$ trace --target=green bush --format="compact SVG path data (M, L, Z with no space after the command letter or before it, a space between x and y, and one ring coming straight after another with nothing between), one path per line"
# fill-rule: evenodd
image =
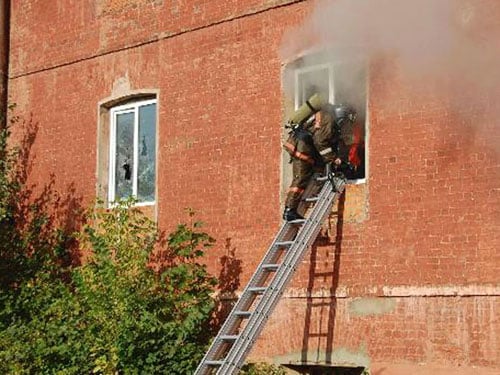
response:
M82 253L88 257L83 264L71 270L69 283L41 272L20 286L3 302L2 321L10 320L0 335L0 372L5 373L81 374L86 373L111 374L119 373L128 374L191 374L201 359L209 339L206 333L214 302L212 296L216 281L197 260L214 240L199 230L199 222L190 226L182 224L168 236L162 256L166 263L156 272L148 264L158 239L154 223L131 206L131 202L125 202L110 210L95 210L79 236Z
M0 135L0 262L9 275L2 275L0 295L0 374L191 374L203 355L210 338L207 329L214 305L213 294L217 282L198 261L213 243L213 239L201 230L201 223L181 224L166 238L161 238L154 223L133 206L133 200L122 202L111 209L93 208L85 214L82 229L74 235L83 263L71 266L65 261L68 252L68 238L44 210L50 208L50 199L23 206L19 205L26 188L16 171L16 150L7 148L9 133L8 129Z
M214 306L212 296L217 281L207 273L205 266L196 261L214 241L206 233L199 231L200 223L196 222L190 226L183 224L167 237L167 249L161 252L161 257L166 263L156 272L147 265L158 239L154 223L130 206L130 201L113 208L112 212L100 211L94 215L91 225L85 227L82 237L82 243L89 247L92 255L86 265L75 270L74 275L76 293L80 301L85 301L84 310L89 320L86 324L89 342L95 339L95 332L107 338L94 342L91 348L91 356L96 359L96 369L106 373L118 370L124 373L151 373L186 374L192 372L201 358L209 338L205 333Z
M11 374L36 373L29 368L39 368L41 373L52 373L50 362L56 362L65 351L80 355L79 348L71 348L71 344L78 341L72 340L66 346L65 339L75 333L72 328L74 315L66 313L66 308L74 305L72 292L65 280L68 276L66 271L67 257L71 238L67 231L56 225L56 214L63 203L51 189L51 181L35 196L33 188L28 185L30 147L36 134L36 130L31 123L23 123L15 116L11 116L7 126L0 130L0 373ZM27 125L17 146L10 145L9 141L12 125Z
M19 144L14 146L9 143L12 125L21 125L19 119L12 115L6 127L0 128L0 292L4 292L28 278L32 277L38 272L56 272L58 268L51 267L56 260L63 261L65 244L70 240L63 230L56 228L54 213L58 208L52 207L52 214L48 212L48 206L58 200L57 194L51 191L51 180L35 197L32 187L28 186L27 181L30 167L29 163L30 149L36 130L28 128L20 139ZM6 114L0 114L1 119Z

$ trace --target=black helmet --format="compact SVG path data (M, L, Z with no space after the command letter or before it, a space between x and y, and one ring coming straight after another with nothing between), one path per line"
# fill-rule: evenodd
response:
M338 126L342 126L345 121L350 121L348 122L354 123L356 119L357 115L356 111L350 105L344 104L335 104L331 106L331 112L334 117L335 122Z

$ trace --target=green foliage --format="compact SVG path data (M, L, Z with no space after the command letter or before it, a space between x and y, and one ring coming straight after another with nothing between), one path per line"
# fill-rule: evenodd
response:
M263 362L258 363L250 363L245 365L240 372L240 375L286 375L286 371L282 367L270 364Z
M74 276L76 290L80 300L88 302L84 308L90 320L87 324L88 332L100 332L106 339L95 342L90 352L97 360L95 369L109 374L119 369L125 373L158 373L181 374L192 372L203 354L203 349L209 338L204 334L213 306L212 294L216 283L215 279L208 275L205 266L196 262L213 241L208 235L198 230L200 223L190 225L182 224L167 238L167 248L159 254L166 263L157 273L146 265L158 239L154 223L131 206L132 202L128 201L117 206L112 211L98 211L93 214L91 223L83 229L82 243L93 252L87 264L77 269ZM89 341L96 335L91 334Z
M30 374L35 373L46 374L50 373L73 374L80 373L79 369L85 371L83 364L87 361L88 351L84 342L80 342L80 336L79 325L82 319L79 315L78 302L71 293L70 288L61 281L40 274L19 286L16 291L3 300L2 321L8 323L2 329L0 336L0 372L7 374Z
M214 307L213 293L217 282L198 261L215 241L201 230L201 223L181 224L164 239L160 236L154 223L135 208L132 200L121 202L111 209L94 207L84 215L84 226L74 235L83 262L79 265L69 266L64 257L68 255L68 238L45 210L52 203L51 198L22 206L20 197L26 197L26 187L16 168L16 150L6 148L10 132L0 133L0 256L1 271L10 273L1 276L0 305L0 374L191 374L202 357L210 338L207 327Z
M0 292L5 290L40 271L55 271L48 265L62 254L56 255L68 238L61 231L54 228L54 217L47 212L47 203L55 197L48 190L42 191L40 196L29 201L32 196L32 192L27 185L27 160L29 156L29 146L33 134L28 132L16 147L9 144L12 126L19 123L19 118L12 115L4 128L0 128Z
M44 365L42 358L51 358L50 361L57 362L60 355L67 351L72 351L78 355L80 351L64 344L65 338L74 332L61 330L64 325L71 327L73 316L65 312L66 305L71 305L72 296L67 284L63 282L66 272L65 268L67 254L71 237L55 225L55 213L60 206L55 193L50 190L50 181L36 198L27 183L29 171L29 151L34 139L35 129L28 127L15 148L9 143L12 125L23 125L17 117L12 115L5 128L0 129L0 373L16 374L33 373L28 369L36 367L47 373L50 369L48 360Z
M143 215L127 201L109 210L95 210L88 215L89 219L79 236L82 252L88 256L84 264L70 271L71 283L39 275L19 287L19 294L6 305L11 322L0 336L0 368L3 372L80 374L85 373L110 374L120 373L127 374L187 374L193 372L203 353L209 338L205 333L213 307L212 293L217 282L197 260L214 241L206 234L199 231L199 222L190 226L183 224L167 237L167 248L161 252L166 264L157 272L147 265L158 239L154 223Z

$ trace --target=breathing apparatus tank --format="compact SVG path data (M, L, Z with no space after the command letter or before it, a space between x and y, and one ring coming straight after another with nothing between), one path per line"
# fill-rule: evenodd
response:
M289 128L294 129L300 126L312 117L312 115L319 111L326 102L319 93L315 93L298 108L293 114L288 121L286 127Z

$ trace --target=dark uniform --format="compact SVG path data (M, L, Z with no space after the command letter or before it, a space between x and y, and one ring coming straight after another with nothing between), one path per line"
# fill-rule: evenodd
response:
M302 195L310 180L315 170L321 170L325 164L333 162L337 157L336 143L337 143L335 130L332 115L326 111L321 111L316 116L316 121L304 129L299 129L292 134L284 145L285 150L292 156L293 179L290 186L285 204L285 211L283 216L285 220L292 220L301 218L296 211Z

